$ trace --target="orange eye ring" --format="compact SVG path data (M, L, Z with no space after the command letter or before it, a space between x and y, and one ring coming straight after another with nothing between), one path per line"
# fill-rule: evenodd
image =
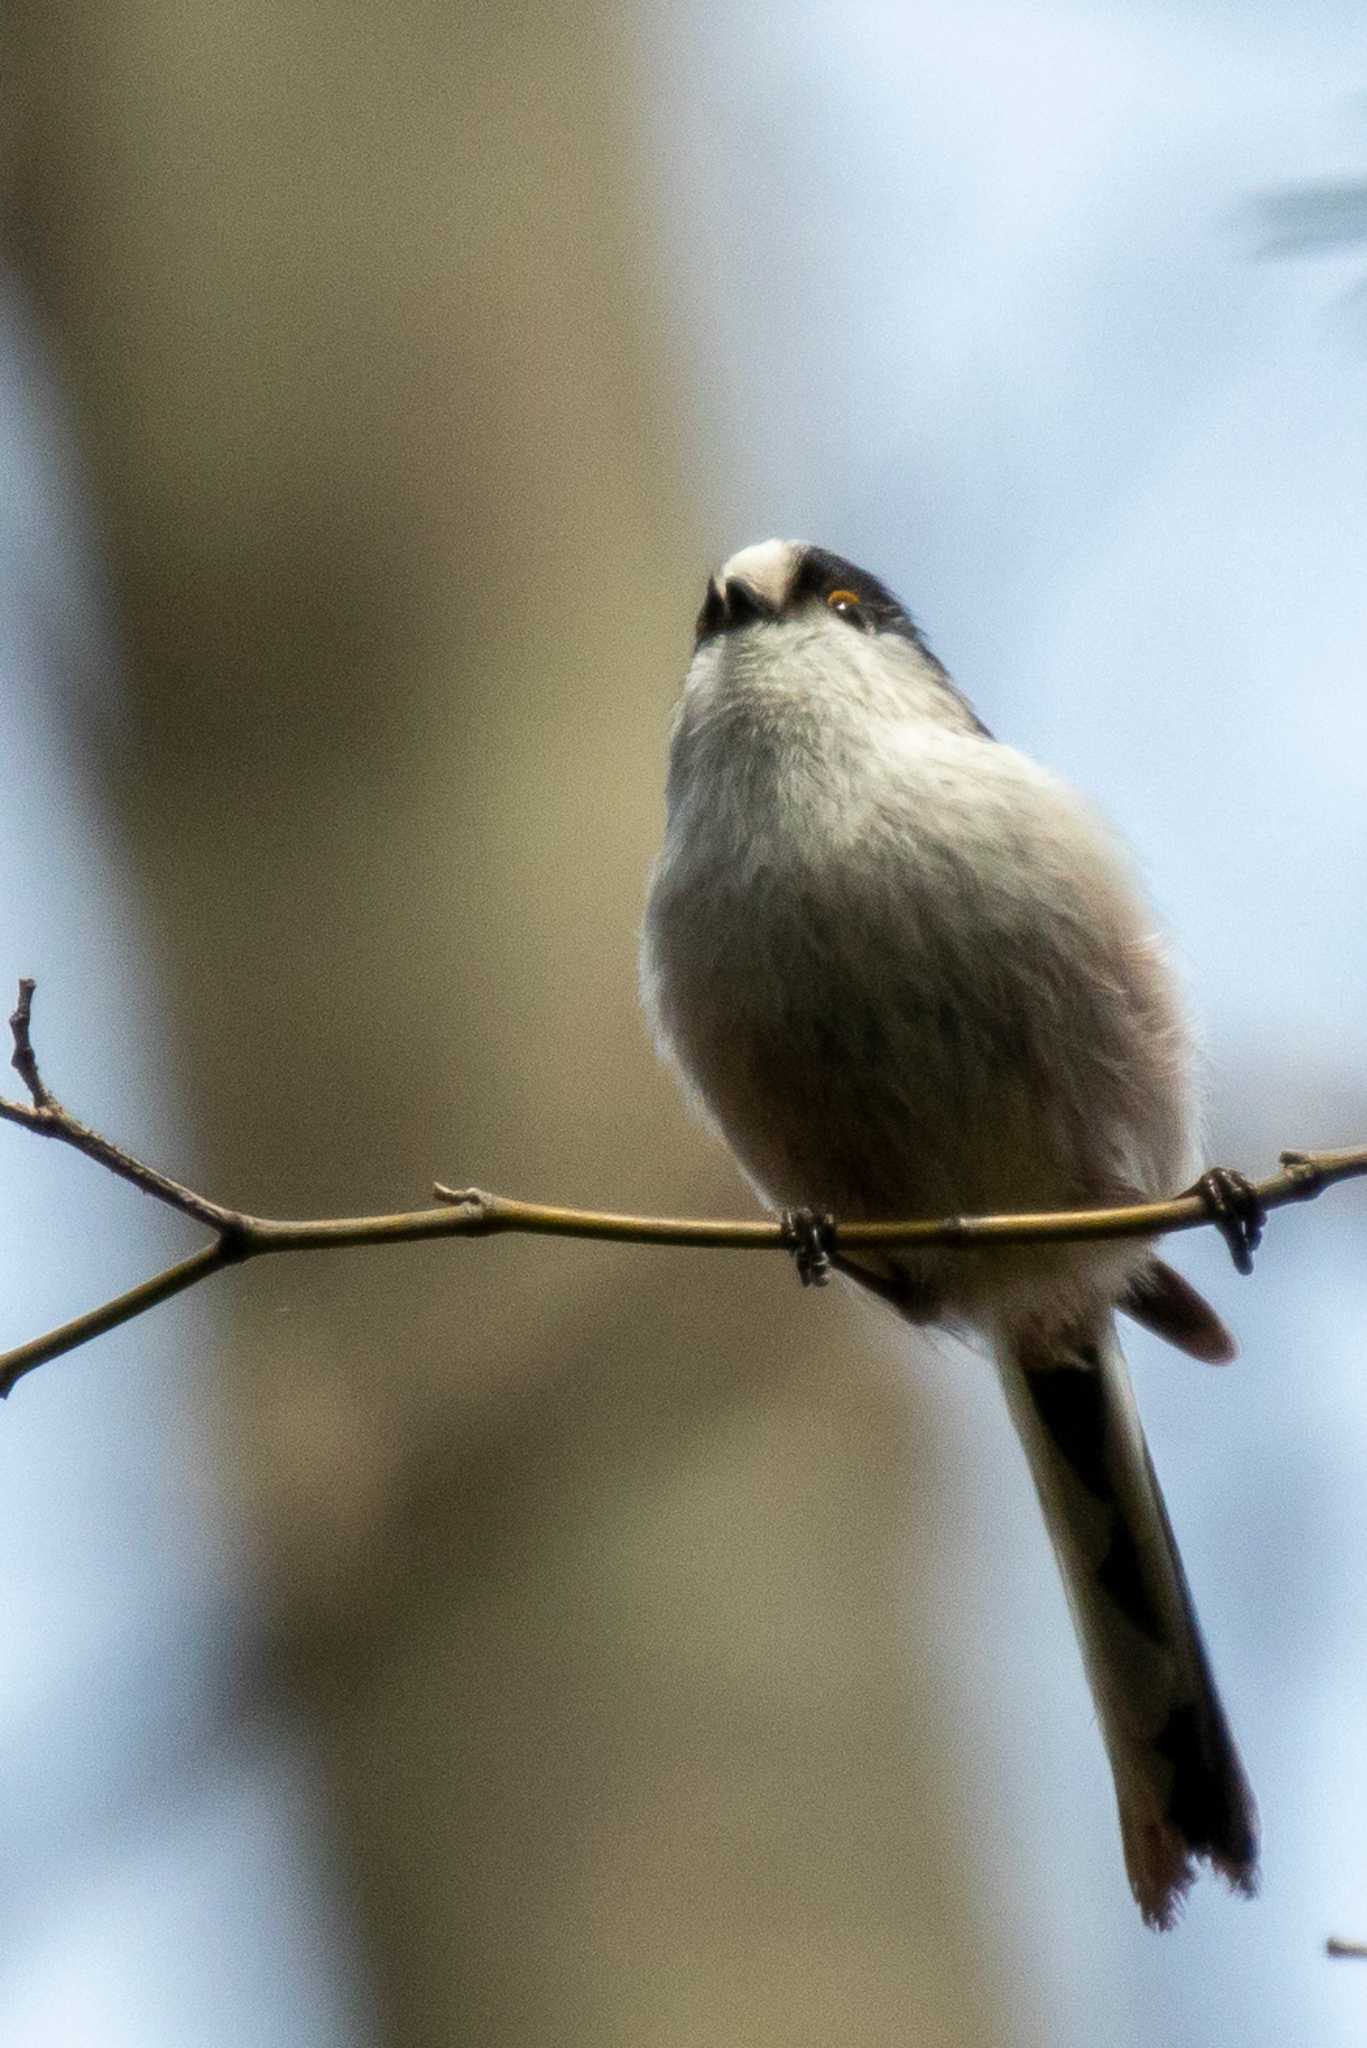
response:
M838 588L827 594L825 601L830 608L838 612L860 609L861 601L857 593L846 588Z

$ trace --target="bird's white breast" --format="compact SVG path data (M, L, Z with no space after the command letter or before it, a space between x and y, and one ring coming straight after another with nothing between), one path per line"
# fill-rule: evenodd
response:
M832 621L837 640L785 626L754 633L740 660L724 644L695 662L674 734L667 838L651 885L642 979L657 1029L757 1185L776 1204L806 1203L845 1215L926 1215L1065 1205L1172 1188L1185 1167L1186 1049L1181 1020L1147 912L1105 827L1064 784L1017 753L980 735L910 644L893 650ZM832 647L845 666L833 687Z

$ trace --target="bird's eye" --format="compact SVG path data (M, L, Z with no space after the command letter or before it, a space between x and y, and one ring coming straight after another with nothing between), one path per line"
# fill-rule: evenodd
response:
M842 587L830 591L825 598L826 605L839 616L854 624L862 626L864 622L863 608L861 600L856 592Z

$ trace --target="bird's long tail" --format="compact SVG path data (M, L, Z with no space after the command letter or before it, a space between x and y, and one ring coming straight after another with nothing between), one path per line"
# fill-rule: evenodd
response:
M1147 1923L1170 1927L1202 1859L1245 1894L1256 1888L1257 1812L1214 1683L1184 1572L1146 1445L1112 1318L1108 1315L1085 1327L1050 1334L1011 1332L999 1340L999 1365L1012 1417L1022 1440L1061 1569L1115 1779L1128 1876Z

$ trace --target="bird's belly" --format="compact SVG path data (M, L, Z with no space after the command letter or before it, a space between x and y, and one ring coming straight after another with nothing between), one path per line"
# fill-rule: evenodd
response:
M962 808L935 837L922 812L915 859L869 861L857 839L801 867L788 848L739 871L734 861L661 872L652 909L648 972L658 1021L682 1068L757 1187L777 1206L808 1204L848 1217L908 1217L1078 1206L1174 1185L1185 1117L1179 1029L1165 973L1123 895L1109 924L1086 895L1087 874L1051 883L973 842Z
M777 1205L806 1203L850 1216L910 1216L1063 1205L1081 1196L1090 1174L1070 1105L1022 1053L1010 1017L986 1020L949 988L907 966L895 1006L858 974L833 973L821 986L798 990L773 1007L759 1007L722 973L699 1005L680 1007L676 1028L680 1053L699 1093L755 1183Z

